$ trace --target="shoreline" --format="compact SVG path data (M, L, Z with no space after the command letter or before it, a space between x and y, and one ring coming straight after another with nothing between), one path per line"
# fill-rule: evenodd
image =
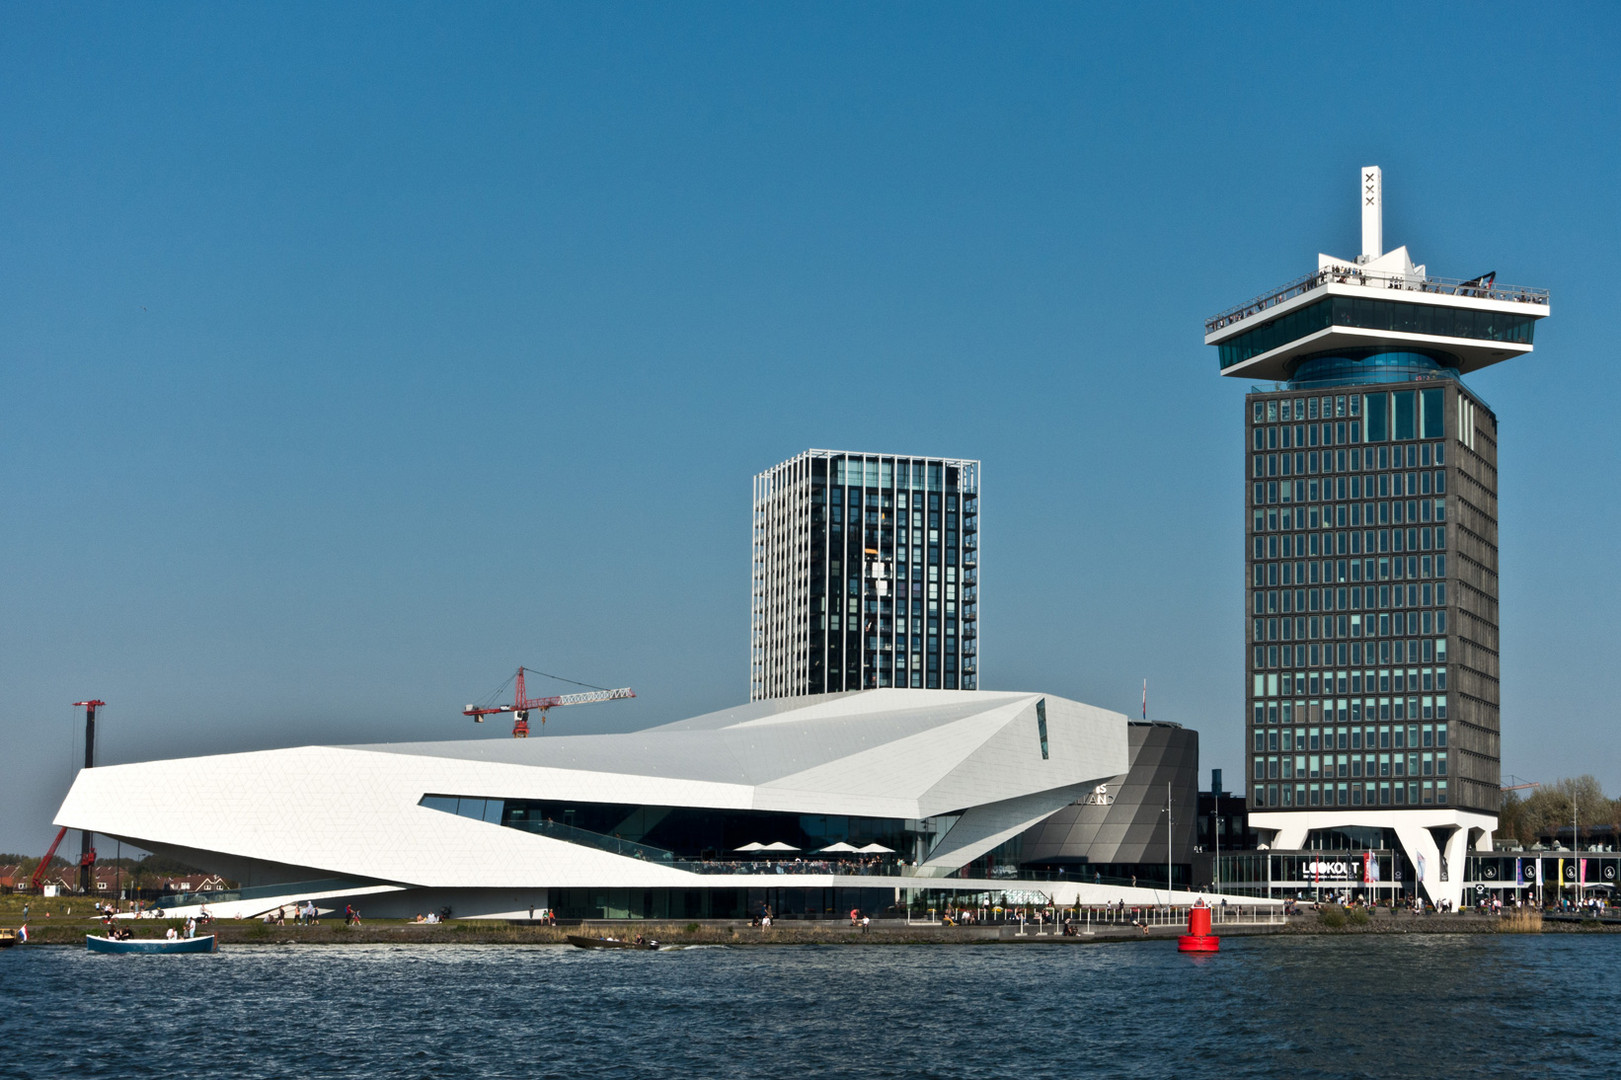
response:
M351 927L332 921L310 926L217 922L207 930L217 935L220 946L290 945L460 944L565 945L567 934L625 936L627 932L642 934L668 945L722 945L742 947L805 945L1080 945L1128 941L1168 941L1185 932L1181 926L1107 926L1073 937L1037 932L1032 925L1021 935L1017 924L958 927L924 924L875 922L868 933L837 922L786 922L764 929L729 920L676 923L649 920L591 921L550 926L522 923L471 920L439 924L381 921ZM1282 924L1220 927L1220 937L1291 936L1342 936L1408 934L1621 933L1621 923L1544 917L1539 929L1515 929L1504 918L1471 914L1417 915L1380 912L1363 921L1332 925L1318 912L1299 912ZM102 929L97 921L77 919L30 925L30 945L83 946L85 937ZM150 927L136 924L137 937L156 938L168 923L155 920Z

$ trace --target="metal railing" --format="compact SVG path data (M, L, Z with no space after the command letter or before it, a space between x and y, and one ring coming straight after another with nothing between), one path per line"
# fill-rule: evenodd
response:
M1074 910L1073 921L1079 934L1094 934L1100 929L1117 929L1129 926L1141 929L1161 927L1183 928L1187 926L1192 905L1127 906L1115 905L1106 907L1082 906L1077 909L1060 909L1058 921L1048 920L1035 924L1035 935L1057 935L1063 932L1063 914ZM1229 905L1210 906L1212 928L1286 924L1287 918L1279 905ZM1028 922L1022 924L1018 935L1028 936L1031 932Z
M837 859L796 857L792 858L738 858L734 857L705 859L678 858L674 852L638 842L594 832L551 820L531 820L510 823L524 831L692 873L708 875L795 875L830 874L844 876L910 876L916 868L901 865L892 858Z
M1484 282L1480 278L1467 280L1432 277L1413 279L1403 275L1369 271L1357 266L1333 266L1298 278L1277 289L1215 315L1205 321L1205 330L1208 334L1264 312L1309 291L1328 284L1348 284L1378 289L1410 291L1543 305L1550 304L1549 290Z
M1090 905L1082 904L1054 907L1007 906L909 909L906 916L910 925L989 926L1016 926L1015 937L1065 936L1066 927L1073 928L1075 935L1092 935L1102 930L1186 928L1192 905ZM1286 925L1287 917L1281 905L1221 904L1209 906L1213 928Z

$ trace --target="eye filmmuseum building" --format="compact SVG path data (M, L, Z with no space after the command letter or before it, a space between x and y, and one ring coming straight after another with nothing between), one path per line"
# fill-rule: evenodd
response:
M1550 311L1547 291L1498 284L1493 274L1461 281L1431 276L1401 248L1383 251L1381 170L1361 169L1362 253L1352 260L1320 254L1317 271L1208 320L1205 341L1218 349L1222 375L1253 381L1244 409L1246 747L1250 825L1276 849L1364 853L1339 864L1367 868L1352 884L1419 885L1432 900L1459 899L1468 851L1490 851L1500 785L1496 414L1463 380L1476 370L1532 352L1534 325Z
M979 461L809 450L754 477L750 700L888 687L969 690L979 687Z
M760 701L632 733L345 746L308 746L82 769L57 816L58 824L123 840L238 881L230 892L179 898L178 915L205 903L222 917L250 916L309 899L328 909L354 902L370 915L405 916L450 906L454 917L518 918L552 909L562 918L742 918L767 906L781 915L833 916L855 907L874 914L955 903L1147 902L1154 892L1096 886L1090 874L1027 881L1019 864L1020 836L1131 770L1129 725L1123 715L1043 693L893 688Z

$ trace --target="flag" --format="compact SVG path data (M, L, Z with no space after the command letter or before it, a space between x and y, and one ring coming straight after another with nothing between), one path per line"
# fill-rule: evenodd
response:
M1585 887L1586 881L1587 859L1578 859L1578 881L1580 886Z
M1143 684L1142 707L1142 714L1143 720L1147 721L1147 680L1144 679Z
M1426 865L1426 861L1425 857L1421 852L1417 859L1417 875L1419 880L1423 881L1425 877Z
M1557 860L1557 887L1560 891L1564 888L1565 881L1564 869L1565 865L1564 860Z
M1525 882L1522 858L1516 858L1516 886L1523 887Z
M1373 868L1373 857L1371 852L1364 852L1363 879L1364 883L1371 883L1375 880Z
M1544 875L1543 860L1539 857L1535 863L1535 883L1538 889L1542 888L1544 884Z
M19 938L22 944L26 944L28 940L28 929L26 925L21 926L19 930Z

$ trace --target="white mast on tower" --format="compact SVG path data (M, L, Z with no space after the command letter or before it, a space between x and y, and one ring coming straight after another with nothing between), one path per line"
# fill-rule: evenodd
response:
M1361 169L1361 225L1362 246L1360 262L1366 263L1377 259L1383 254L1382 241L1382 174L1379 166L1366 166Z

